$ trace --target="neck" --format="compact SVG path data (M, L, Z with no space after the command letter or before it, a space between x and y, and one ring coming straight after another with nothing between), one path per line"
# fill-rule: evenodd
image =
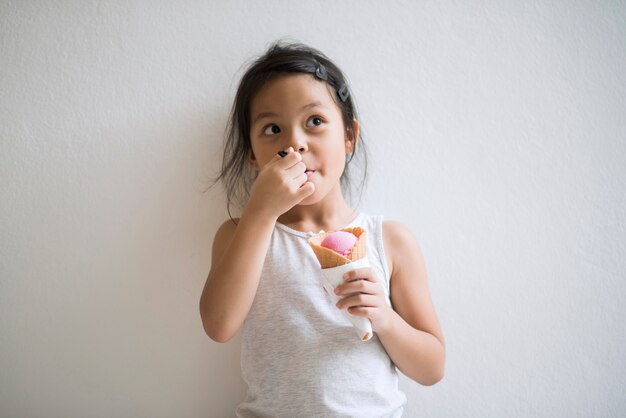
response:
M307 232L312 231L317 232L322 229L326 231L339 229L350 223L356 217L357 212L350 207L345 200L341 191L341 187L338 183L322 200L310 205L297 205L277 218L279 223L289 226L290 228Z

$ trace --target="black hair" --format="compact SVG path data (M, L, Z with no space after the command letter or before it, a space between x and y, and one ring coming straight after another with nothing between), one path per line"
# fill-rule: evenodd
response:
M342 191L349 197L353 196L350 187L350 164L356 154L361 154L363 162L361 180L359 188L361 197L366 182L367 162L367 154L362 136L359 129L359 138L354 138L353 120L358 119L354 100L343 73L329 58L319 51L303 44L279 41L272 44L266 52L252 63L242 77L238 87L226 129L222 165L219 176L212 182L223 181L227 197L227 209L230 217L230 208L234 201L242 209L249 196L249 192L257 174L247 162L247 157L251 150L250 132L251 122L250 108L252 100L267 82L278 76L293 73L302 73L309 74L327 83L336 94L333 98L341 112L344 125L354 142L358 144L347 157L343 173L340 180Z

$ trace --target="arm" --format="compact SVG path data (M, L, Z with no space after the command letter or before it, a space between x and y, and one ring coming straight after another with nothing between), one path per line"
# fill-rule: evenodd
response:
M260 218L252 214L244 212L236 227L229 219L217 231L214 241L212 255L212 266L205 284L200 301L200 313L205 331L210 338L218 342L225 342L231 339L241 326L247 315L254 299L259 282L260 275L274 225L276 219L268 218Z
M200 299L200 313L205 331L209 337L218 342L225 342L231 339L243 323L252 305L258 286L262 269L275 223L279 215L285 212L315 191L314 184L306 181L305 166L301 161L302 157L290 147L288 155L282 159L278 154L265 165L258 175L252 188L249 200L237 226L228 221L221 226L215 236L212 254L212 265Z
M391 298L394 309L390 314L387 326L378 331L378 336L392 360L404 374L423 385L432 385L443 379L445 366L445 341L430 297L424 260L418 244L409 229L396 222L385 221L383 225L384 244L392 261L392 269L390 285Z
M424 385L433 385L443 378L445 361L445 344L428 290L427 278L423 258L418 245L410 231L399 223L386 221L383 225L383 237L386 253L392 257L388 261L391 270L390 293L393 309L387 305L385 293L379 280L370 268L357 269L344 274L344 283L334 290L339 295L347 295L336 304L340 308L347 308L352 314L369 318L376 333L391 359L402 372L417 382Z

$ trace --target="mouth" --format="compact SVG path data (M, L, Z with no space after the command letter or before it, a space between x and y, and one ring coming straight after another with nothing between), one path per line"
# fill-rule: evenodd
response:
M307 180L311 180L310 179L312 176L314 172L315 174L315 170L307 169L306 168L305 173L307 176Z

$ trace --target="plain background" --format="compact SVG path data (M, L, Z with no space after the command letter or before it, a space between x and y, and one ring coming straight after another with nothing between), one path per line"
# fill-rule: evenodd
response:
M0 251L0 415L4 417L230 417L245 391L239 368L239 337L226 344L213 343L203 332L197 305L210 265L213 234L227 216L221 188L202 193L219 166L225 122L243 66L277 38L292 38L321 49L347 73L360 113L365 140L370 150L370 182L360 210L400 221L413 231L424 252L432 295L447 342L446 377L435 386L424 387L403 378L402 387L408 397L406 417L618 417L626 415L626 250L626 5L619 1L222 1L1 1L0 6Z

